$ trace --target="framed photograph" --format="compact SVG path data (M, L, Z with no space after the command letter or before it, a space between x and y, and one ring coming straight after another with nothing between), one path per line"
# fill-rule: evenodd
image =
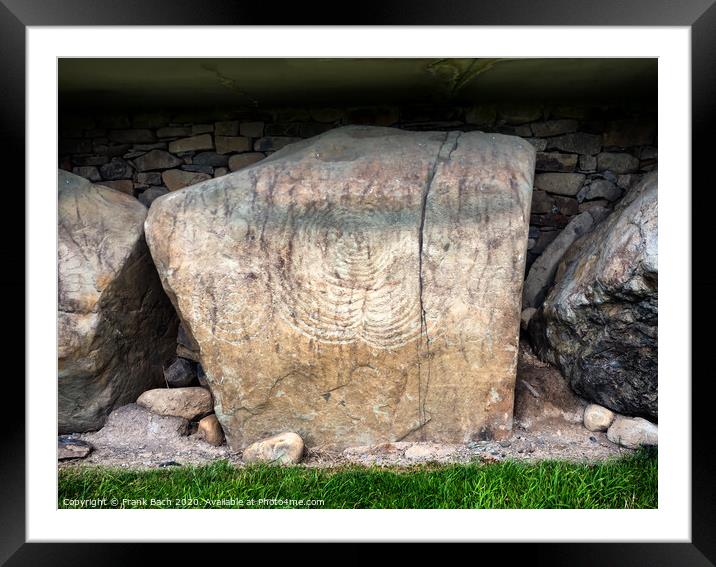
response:
M512 544L508 552L554 564L711 565L716 561L716 500L709 372L693 363L707 351L714 284L708 265L709 215L708 154L716 96L716 7L702 2L555 3L536 10L528 3L384 3L348 22L313 7L317 22L293 7L271 22L256 7L218 1L205 4L2 0L3 127L9 191L26 215L10 214L26 238L25 251L7 234L4 257L19 259L3 284L9 297L24 296L24 387L15 379L2 463L4 528L0 557L10 565L135 561L132 542L464 542ZM14 298L5 307L22 310Z

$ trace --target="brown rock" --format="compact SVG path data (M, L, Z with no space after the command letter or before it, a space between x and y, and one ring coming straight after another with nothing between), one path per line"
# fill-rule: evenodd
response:
M216 146L216 152L219 154L224 154L238 152L246 152L251 150L251 139L246 137L236 136L221 136L217 135L215 138Z
M553 213L549 214L532 214L530 217L530 225L537 227L562 228L568 224L570 220L567 216L560 213Z
M177 140L170 142L168 149L172 153L177 153L191 151L212 150L214 147L211 134L202 134Z
M280 151L257 166L160 199L151 208L146 232L159 272L193 338L200 345L201 361L216 399L217 415L233 449L270 431L289 427L317 443L356 444L408 438L454 441L507 436L510 431L521 290L527 240L529 202L535 151L526 141L498 134L415 132L369 127L348 127L335 130Z
M569 197L565 197L557 195L553 195L540 190L535 190L532 197L531 214L539 215L559 213L563 215L571 216L577 214L578 210L578 203L576 199Z
M576 120L568 119L563 119L559 120L551 120L543 122L536 122L531 124L533 135L539 137L546 137L559 135L574 132L577 130L578 123Z
M574 171L577 165L578 157L576 154L564 154L556 152L541 152L537 153L536 171L566 172L570 172Z
M243 451L242 458L245 463L263 463L284 465L297 464L303 459L304 443L302 438L297 434L293 432L285 432L252 444Z
M212 397L210 391L201 387L185 387L183 388L156 388L142 393L136 401L138 405L160 415L180 417L192 421L208 414L212 411Z
M192 172L174 169L163 171L162 174L162 179L166 187L171 191L175 191L201 182L211 178L211 175L199 172Z
M262 153L256 152L251 152L242 154L234 155L229 158L228 166L231 171L236 171L262 160L266 156Z
M545 214L557 212L557 208L553 197L544 191L538 190L534 190L532 194L531 209L531 214Z
M58 175L58 424L60 433L81 432L100 428L113 408L132 402L142 391L163 383L162 370L164 364L173 354L177 326L176 315L163 291L143 236L146 208L134 198L115 190L93 184L61 170Z
M553 196L554 202L558 212L564 215L569 216L573 216L579 213L579 204L577 200L570 197L565 197L556 195Z
M74 439L63 436L59 436L58 439L58 461L61 461L75 459L81 459L86 457L93 451L93 447L90 443L78 439Z
M196 362L200 362L199 356L197 352L192 350L181 344L177 344L176 353L177 357L182 357Z
M219 446L223 444L224 440L224 434L220 424L214 413L205 417L198 422L198 435L208 443L215 446Z
M209 134L213 132L214 128L213 124L193 124L191 128L191 132L192 136L197 136L203 134Z
M124 179L125 180L103 181L100 184L102 185L129 195L134 195L134 185L132 181L128 179Z
M158 149L154 149L137 158L133 162L136 169L141 172L152 170L157 170L170 169L178 166L182 164L182 160L165 151Z
M529 123L542 118L543 112L542 108L537 105L518 103L504 103L499 108L499 117L507 123L512 125Z

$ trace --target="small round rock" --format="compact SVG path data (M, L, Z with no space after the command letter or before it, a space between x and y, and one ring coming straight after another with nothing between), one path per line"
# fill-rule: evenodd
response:
M254 443L248 446L243 452L243 461L247 463L262 463L286 465L295 464L299 463L303 459L304 445L303 439L297 434L293 432L284 432L279 434Z
M220 424L215 414L212 414L201 419L198 423L198 435L208 443L214 446L220 446L224 441L224 434Z
M591 431L606 431L615 419L615 414L610 410L597 404L591 404L585 407L583 421L586 428Z
M645 446L658 445L658 426L645 419L637 417L631 418L621 416L617 416L607 432L607 436L610 441L627 448L635 449L641 446Z

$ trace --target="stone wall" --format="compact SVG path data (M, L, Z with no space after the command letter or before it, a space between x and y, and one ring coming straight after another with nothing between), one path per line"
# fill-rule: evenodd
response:
M657 132L656 111L641 108L543 105L486 104L472 107L440 106L289 109L263 111L232 111L112 113L61 112L58 161L60 168L135 196L147 206L158 196L250 165L288 144L345 124L370 124L414 130L466 131L477 130L517 135L527 139L538 150L529 237L528 268L573 216L596 206L611 208L642 175L657 166Z

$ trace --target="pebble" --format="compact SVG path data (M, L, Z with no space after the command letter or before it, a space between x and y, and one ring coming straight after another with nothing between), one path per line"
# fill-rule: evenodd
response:
M198 422L198 435L208 443L214 446L220 446L224 441L224 434L220 424L215 414L210 415L205 417Z
M242 457L244 462L251 463L261 462L271 464L277 464L286 465L299 463L303 459L304 443L301 437L297 434L293 432L284 432L269 438L254 443L244 449Z
M87 457L91 453L94 448L90 443L77 439L70 438L65 436L60 436L58 439L58 460L63 461L61 460L79 459Z
M637 417L631 418L621 416L617 416L607 432L607 436L610 441L625 447L634 449L640 446L658 445L658 426L642 418Z
M584 411L583 421L586 428L591 431L606 431L615 419L615 414L610 410L598 404L589 404Z

